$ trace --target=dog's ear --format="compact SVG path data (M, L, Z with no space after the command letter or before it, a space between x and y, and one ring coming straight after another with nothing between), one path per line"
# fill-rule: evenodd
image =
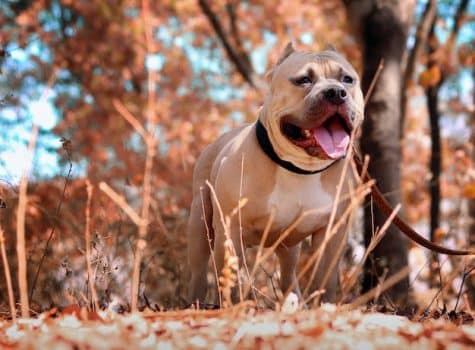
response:
M278 65L281 63L294 52L296 51L293 45L293 41L289 41L286 45L277 62L276 65Z
M275 65L265 73L265 77L266 81L270 82L271 79L274 71L275 67L282 63L282 62L294 52L296 51L291 40L286 45L283 51L279 57Z

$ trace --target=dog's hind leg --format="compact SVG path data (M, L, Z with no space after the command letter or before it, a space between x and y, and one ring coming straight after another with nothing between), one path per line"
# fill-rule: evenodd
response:
M207 291L207 272L208 264L211 252L209 248L213 246L214 234L212 226L212 207L210 197L210 190L205 184L200 190L200 195L195 195L191 204L190 215L187 230L188 252L188 261L191 272L191 279L189 287L189 301L193 302L197 301L204 302Z

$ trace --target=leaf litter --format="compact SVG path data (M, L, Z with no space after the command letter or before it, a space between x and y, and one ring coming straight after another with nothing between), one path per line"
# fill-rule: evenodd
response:
M470 349L475 348L475 326L468 324L457 325L446 318L427 318L420 322L412 321L404 316L362 310L350 310L330 304L323 304L319 309L305 310L291 307L281 311L259 311L251 303L242 303L236 306L219 310L186 310L157 312L147 309L139 313L118 314L110 310L94 312L80 307L71 306L60 312L54 309L30 319L19 319L16 324L6 320L0 321L0 348L11 349L133 349L273 349L277 348L294 349L318 348L327 349L427 349L435 348Z

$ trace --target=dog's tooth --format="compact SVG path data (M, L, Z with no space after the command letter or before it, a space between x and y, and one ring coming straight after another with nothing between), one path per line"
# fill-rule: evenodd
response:
M310 138L311 136L311 134L310 130L304 129L302 131L303 136L307 138Z

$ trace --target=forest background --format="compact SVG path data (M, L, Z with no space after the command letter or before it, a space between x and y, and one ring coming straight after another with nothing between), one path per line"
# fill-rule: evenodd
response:
M393 204L403 203L405 218L421 233L444 246L461 247L475 244L475 150L474 85L475 3L468 1L362 1L284 0L277 3L269 1L133 1L9 0L0 2L0 170L1 226L13 280L14 300L20 300L19 284L22 268L17 257L18 234L24 226L26 261L24 272L31 309L37 311L73 303L88 304L91 299L86 259L88 249L99 304L125 310L132 306L134 260L139 263L138 307L171 308L185 306L187 273L184 229L191 197L191 176L194 163L203 148L223 132L243 122L254 122L265 93L264 73L270 68L287 42L292 39L299 49L322 50L330 43L360 71L365 91L383 59L384 65L367 108L367 120L362 128L361 151L371 156L370 171ZM469 260L433 256L403 239L395 228L391 228L366 265L366 271L347 299L369 289L408 264L411 273L387 292L385 303L405 298L410 290L415 302L427 305L436 294L440 303L456 303L462 283L466 305L474 307L475 280ZM364 244L382 221L376 212L375 221L358 218L340 275L363 256ZM279 279L272 260L260 270L255 284L265 297L259 300L263 307L273 307L279 295L273 290ZM111 193L124 195L129 207L139 214L135 217L111 200ZM8 311L6 282L0 278L0 311ZM371 216L370 205L365 206L366 217ZM22 202L22 185L28 196ZM385 133L375 133L384 124ZM85 239L85 232L90 231L90 242Z

